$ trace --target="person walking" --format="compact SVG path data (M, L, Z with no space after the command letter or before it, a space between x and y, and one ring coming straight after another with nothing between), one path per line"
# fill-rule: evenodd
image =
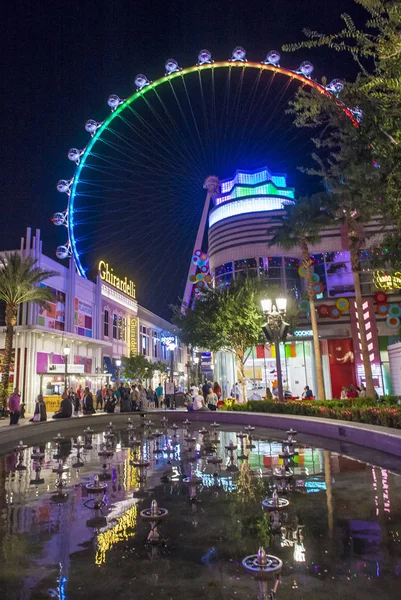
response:
M83 401L83 414L86 415L91 415L95 413L93 396L91 391L90 391L89 387L85 387L85 393Z
M101 411L103 407L103 394L102 389L99 388L96 393L96 410L98 410L100 408Z
M209 393L210 386L206 378L205 381L203 385L202 386L202 394L206 402L206 400L207 396Z
M138 387L139 399L140 410L143 411L147 410L147 396L146 392L142 386L143 385L139 385Z
M213 388L213 392L217 395L218 401L220 401L222 395L222 391L221 387L218 382L214 382Z
M8 400L8 406L10 413L10 425L18 425L18 423L20 416L21 399L19 390L18 388L14 388L13 394L11 394Z
M209 392L206 399L206 404L209 409L209 410L216 411L217 409L218 397L211 387L210 386L209 391Z
M157 397L157 408L162 408L163 400L163 393L164 391L162 386L160 382L159 384L156 388L155 392Z
M109 414L114 413L116 404L117 401L115 397L112 389L111 388L107 390L107 393L106 400L104 404L104 410Z

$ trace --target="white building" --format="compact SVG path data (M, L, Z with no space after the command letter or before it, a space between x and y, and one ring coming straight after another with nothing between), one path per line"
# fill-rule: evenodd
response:
M102 260L99 264L99 272L96 283L77 275L72 260L68 268L43 255L39 229L34 236L28 227L26 237L21 239L20 253L34 257L41 268L59 273L43 284L52 289L55 299L45 310L36 305L21 305L14 343L15 359L11 373L12 385L19 387L28 412L32 411L36 396L43 392L49 411L59 406L59 394L64 391L65 366L65 347L69 348L67 367L69 386L73 388L89 386L93 389L116 380L116 359L141 353L153 362L162 361L169 365L173 364L174 379L179 386L184 386L185 379L186 350L176 337L176 328L169 322L139 305L137 301L134 283L118 273L118 266L112 267ZM175 338L177 343L175 350L171 351L162 341ZM0 331L0 354L4 353L5 333Z

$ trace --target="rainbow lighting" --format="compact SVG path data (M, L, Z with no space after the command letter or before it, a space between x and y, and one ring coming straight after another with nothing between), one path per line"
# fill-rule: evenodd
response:
M236 171L234 178L222 181L221 186L222 194L213 199L215 207L209 215L209 228L220 221L238 215L282 209L283 204L293 203L294 197L294 188L286 187L286 174L272 174L266 166L255 171Z

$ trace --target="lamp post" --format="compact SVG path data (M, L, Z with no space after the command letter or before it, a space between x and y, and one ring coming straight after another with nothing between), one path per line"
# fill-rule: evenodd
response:
M116 359L115 363L117 368L117 378L116 376L117 382L118 387L120 383L120 370L122 362L121 359Z
M278 397L280 402L284 401L280 352L280 341L285 341L288 332L289 326L284 320L287 303L287 298L277 298L274 304L272 299L266 298L261 301L262 309L267 320L262 329L268 343L274 343L276 355L276 366L278 385Z
M68 357L70 353L71 350L69 346L65 346L63 350L65 367L64 382L65 390L64 388L65 393L67 393L68 387Z

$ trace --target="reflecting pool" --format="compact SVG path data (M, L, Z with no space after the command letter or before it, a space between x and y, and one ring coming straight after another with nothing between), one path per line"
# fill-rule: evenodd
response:
M300 600L400 598L401 532L401 478L390 458L370 452L363 458L350 445L344 453L306 436L296 436L293 446L282 447L286 432L259 429L245 432L196 423L174 427L170 414L168 424L155 415L153 424L135 422L120 430L110 427L101 432L82 432L78 437L50 438L33 447L20 446L14 453L0 457L0 598L15 600L75 599L246 600L259 597ZM260 546L283 562L281 574L263 591L241 563L246 556L256 554ZM274 496L276 490L283 503L279 510L267 511L261 501ZM153 521L142 512L150 508L153 500L167 513Z

